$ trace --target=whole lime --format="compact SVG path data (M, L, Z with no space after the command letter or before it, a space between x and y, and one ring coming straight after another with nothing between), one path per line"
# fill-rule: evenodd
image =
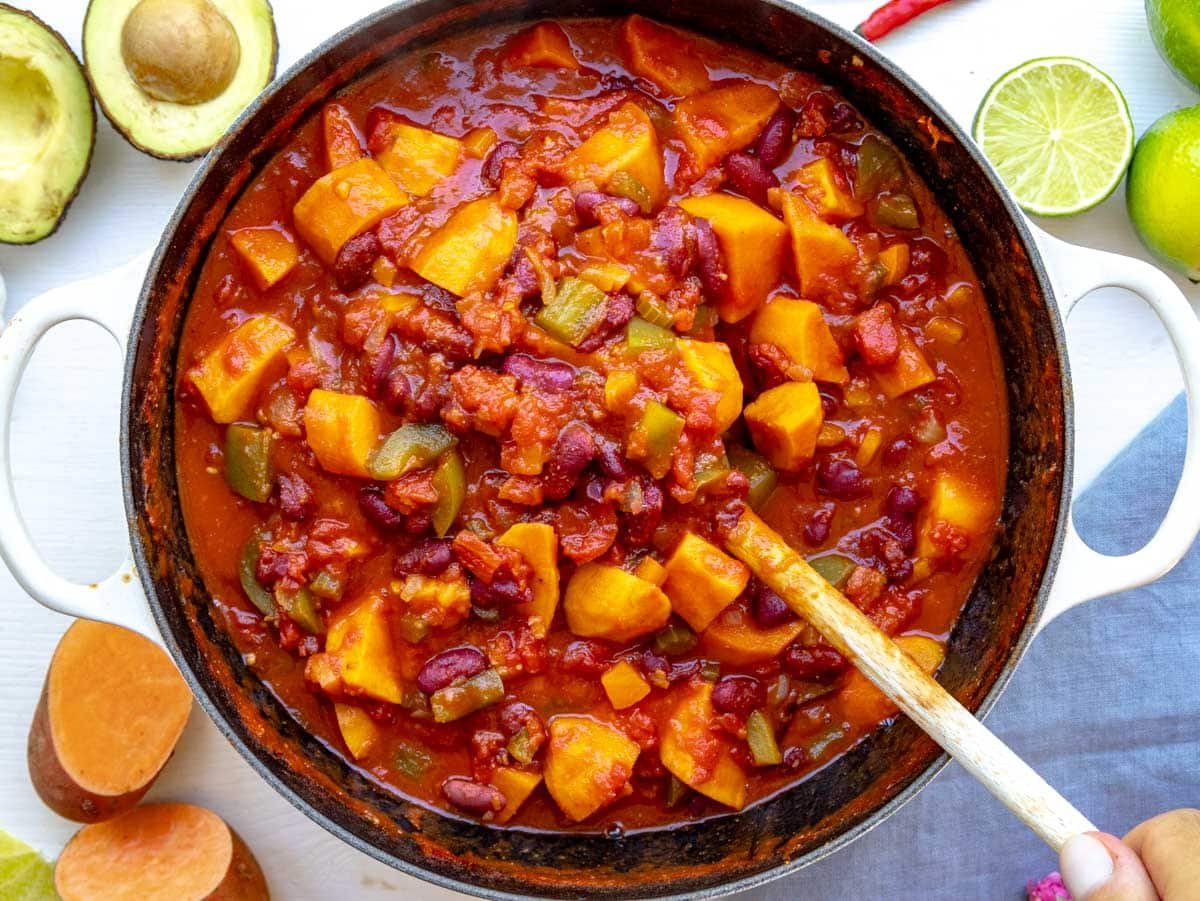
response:
M1146 0L1146 15L1152 37L1159 51L1167 63L1183 78L1200 89L1200 0Z
M1200 281L1200 105L1167 114L1154 123L1137 143L1127 180L1127 206L1130 217L1142 240L1151 251L1195 281Z

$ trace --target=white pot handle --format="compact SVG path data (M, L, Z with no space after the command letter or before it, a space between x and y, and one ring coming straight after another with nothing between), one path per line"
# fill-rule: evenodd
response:
M1142 260L1072 245L1033 228L1034 234L1046 260L1064 319L1078 302L1091 291L1104 287L1123 287L1140 296L1159 317L1173 345L1186 389L1188 435L1183 469L1176 491L1165 517L1148 543L1130 555L1110 556L1096 552L1081 539L1072 521L1068 521L1058 570L1047 607L1038 626L1039 630L1064 612L1085 601L1144 585L1163 576L1186 554L1200 530L1200 415L1200 323L1183 294L1168 275Z
M112 623L134 630L161 644L162 640L150 614L129 550L115 574L94 585L74 583L53 571L35 547L20 512L13 483L10 442L13 405L23 372L38 342L54 325L73 320L86 320L99 325L115 339L124 357L132 313L149 261L148 253L105 275L53 289L22 308L0 332L0 554L18 583L37 601L51 609L67 615Z

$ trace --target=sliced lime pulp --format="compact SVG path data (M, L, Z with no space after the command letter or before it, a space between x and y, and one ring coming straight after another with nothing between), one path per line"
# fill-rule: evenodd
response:
M1113 80L1086 61L1068 57L1050 57L1027 61L1001 76L987 92L976 115L972 134L1024 210L1040 216L1068 216L1088 210L1105 200L1121 182L1132 156L1135 131L1125 98Z
M52 865L43 858L32 848L0 830L0 899L7 901L55 901L58 897L54 885Z

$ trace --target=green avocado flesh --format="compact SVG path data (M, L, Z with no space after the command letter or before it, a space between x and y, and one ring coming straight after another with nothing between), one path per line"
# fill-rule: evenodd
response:
M116 129L136 148L159 158L190 160L205 153L218 141L241 112L275 76L277 45L273 15L268 0L90 0L83 28L84 64L100 107Z
M95 113L86 79L77 59L58 35L33 15L0 3L0 211L0 243L29 244L50 235L62 219L89 167L95 135Z

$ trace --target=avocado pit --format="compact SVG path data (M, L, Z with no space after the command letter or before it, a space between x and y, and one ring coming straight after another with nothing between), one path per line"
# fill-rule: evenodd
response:
M240 62L241 47L237 32L226 16L209 0L140 0L126 19L121 36L121 52L127 71L142 91L159 101L193 105L207 102L221 95L233 80Z

